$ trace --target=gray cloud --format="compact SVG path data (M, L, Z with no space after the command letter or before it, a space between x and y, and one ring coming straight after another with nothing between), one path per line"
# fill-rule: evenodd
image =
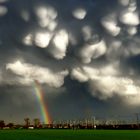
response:
M52 97L52 98L56 96L61 107L60 97L64 99L70 99L71 101L67 107L69 108L73 108L71 104L78 105L76 113L79 109L84 114L81 106L89 106L89 108L93 105L92 101L109 104L111 99L115 99L118 101L122 102L122 106L129 105L135 107L139 106L140 102L140 97L139 92L140 88L139 73L139 58L140 52L139 43L139 26L140 22L139 15L139 2L135 0L109 0L110 5L104 0L89 0L85 1L81 0L74 1L68 0L62 0L61 4L57 2L57 0L52 1L50 0L25 0L24 2L21 0L0 0L0 63L0 83L1 87L5 88L5 86L22 87L28 88L31 87L34 80L38 80L43 86L47 87L49 94L52 90ZM75 101L71 95L70 90L72 93L73 85L75 89L74 93L78 101L80 99L83 93L76 95L76 94L84 89L86 96L81 102ZM54 88L58 89L59 96L53 93L57 93L53 89ZM85 103L87 98L90 98L90 103ZM23 89L16 91L16 93L23 92ZM16 103L17 94L13 95ZM56 107L50 103L52 110ZM78 88L74 86L74 81L78 87ZM61 94L62 89L66 89ZM67 77L69 82L66 81Z

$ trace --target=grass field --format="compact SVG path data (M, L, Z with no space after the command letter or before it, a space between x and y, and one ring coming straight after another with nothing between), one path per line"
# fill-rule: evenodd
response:
M0 140L140 140L140 130L0 130Z

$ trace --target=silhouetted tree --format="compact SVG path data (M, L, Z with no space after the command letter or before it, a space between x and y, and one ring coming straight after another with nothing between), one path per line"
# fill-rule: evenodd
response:
M9 123L8 125L7 123L7 128L8 126L11 130L14 126L14 124L13 123Z
M34 127L37 128L40 126L40 120L37 118L35 118L34 121Z
M0 129L4 129L2 128L5 127L5 123L4 120L0 120Z
M30 124L30 119L28 118L26 118L24 119L25 123L25 127L28 128Z

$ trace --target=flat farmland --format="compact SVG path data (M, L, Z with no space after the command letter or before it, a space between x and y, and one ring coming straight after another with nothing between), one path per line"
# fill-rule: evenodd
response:
M0 140L140 140L140 130L0 130Z

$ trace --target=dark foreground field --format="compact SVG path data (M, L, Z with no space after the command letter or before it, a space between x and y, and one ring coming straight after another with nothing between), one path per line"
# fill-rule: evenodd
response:
M140 140L140 131L138 130L101 130L0 130L0 140Z

